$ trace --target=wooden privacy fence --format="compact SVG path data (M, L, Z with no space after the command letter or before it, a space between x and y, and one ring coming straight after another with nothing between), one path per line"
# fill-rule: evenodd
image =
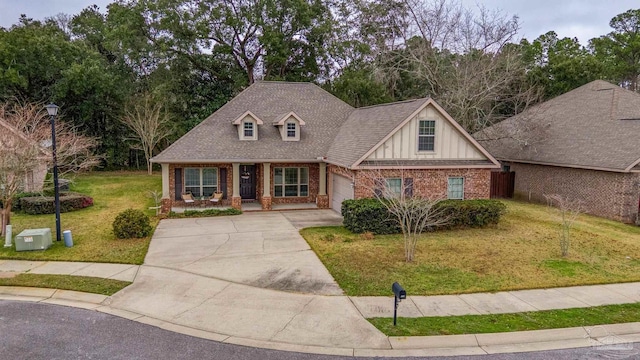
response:
M515 172L491 172L491 181L490 198L512 198L514 194Z

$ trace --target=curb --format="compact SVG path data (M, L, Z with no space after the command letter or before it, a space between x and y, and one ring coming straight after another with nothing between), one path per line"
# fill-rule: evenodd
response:
M79 308L97 311L178 333L223 343L283 351L329 355L378 357L445 356L479 355L569 349L591 347L596 351L635 351L631 343L640 341L640 322L582 327L502 333L407 337L388 337L391 349L360 349L327 347L286 343L251 339L217 333L180 325L128 311L109 307L110 296L72 291L42 288L0 286L0 300L35 302Z

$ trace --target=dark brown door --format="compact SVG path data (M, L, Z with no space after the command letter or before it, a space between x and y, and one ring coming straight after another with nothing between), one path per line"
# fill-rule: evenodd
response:
M256 199L256 180L255 182L256 174L256 169L255 165L240 165L240 194L242 199Z

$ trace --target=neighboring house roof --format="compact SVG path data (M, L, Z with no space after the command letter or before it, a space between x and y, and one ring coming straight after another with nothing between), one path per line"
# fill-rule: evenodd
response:
M376 162L379 166L478 167L497 167L497 161L458 125L442 108L429 98L391 103L355 109L314 84L309 83L257 82L250 86L157 156L151 160L157 163L187 163L245 161L270 161L305 162L322 160L352 169L362 163L366 166L376 166L370 161L365 161L368 155L430 104L443 116L444 121L450 122L465 139L484 156L487 160L467 162L454 159L445 159L430 161L411 161L400 164L396 160L392 166L385 162ZM259 140L255 141L240 140L236 128L247 115L263 121L262 125L258 126ZM290 142L283 141L277 125L281 125L293 115L305 128L301 132L300 141Z
M640 163L640 94L619 87L602 80L597 80L531 108L522 113L486 129L474 135L497 159L508 161L623 172L637 171Z

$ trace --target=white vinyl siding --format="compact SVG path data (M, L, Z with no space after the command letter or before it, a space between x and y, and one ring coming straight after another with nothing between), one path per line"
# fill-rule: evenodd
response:
M290 167L286 168L274 168L274 197L301 197L308 196L309 192L309 177L308 175L309 171L307 167L302 167L298 168L294 167Z
M464 177L448 177L448 199L464 199Z
M433 159L460 160L486 160L487 158L481 152L452 125L447 120L434 106L428 105L425 109L421 110L415 117L386 140L369 155L366 160L372 161L381 160L410 160ZM418 151L418 140L419 120L435 120L434 151Z
M205 197L213 196L211 195L218 190L218 168L185 168L184 173L184 182L185 192L190 193L196 197L206 196Z

